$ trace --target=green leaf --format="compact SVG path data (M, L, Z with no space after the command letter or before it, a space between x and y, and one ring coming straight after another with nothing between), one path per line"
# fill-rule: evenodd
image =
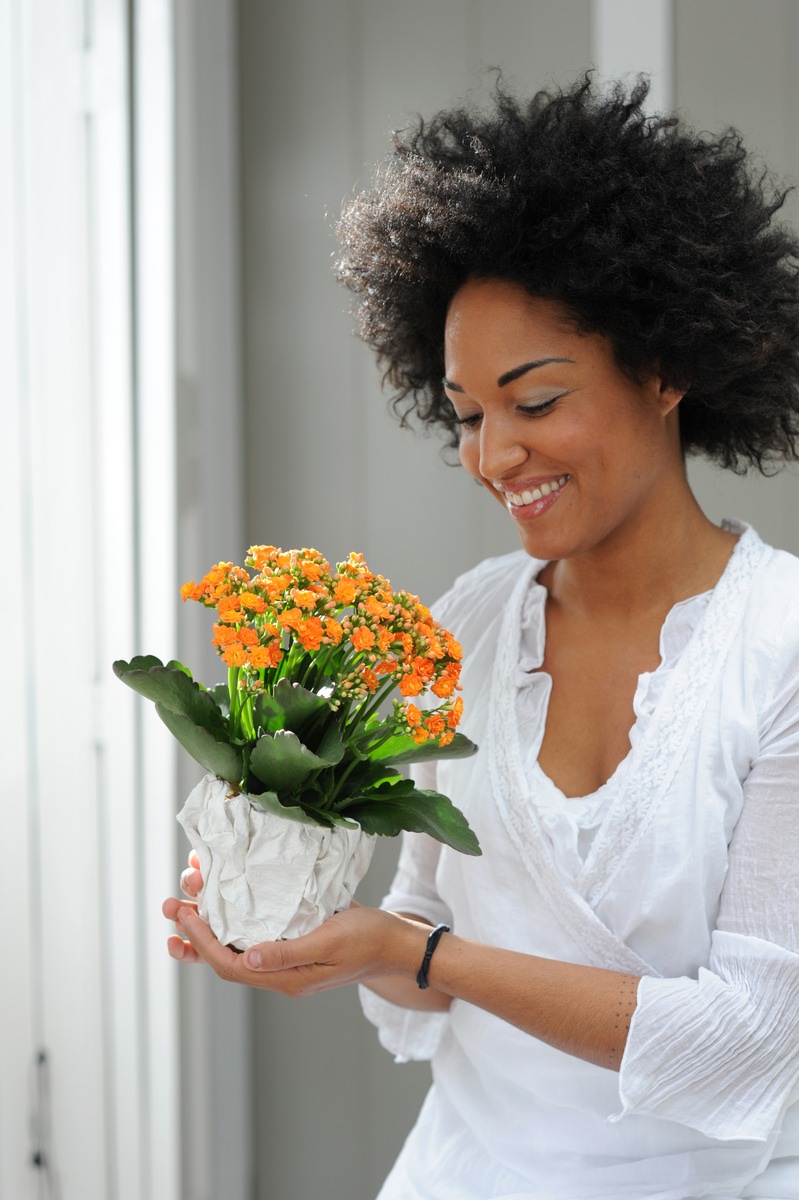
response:
M476 753L478 747L462 734L456 733L452 741L443 748L433 739L418 745L410 734L397 733L368 754L373 761L396 764L403 764L448 758L466 758Z
M190 678L192 678L190 669L177 660L171 660L165 665L170 669L180 670Z
M325 729L316 750L317 756L327 765L333 766L341 762L345 753L345 746L339 726L335 720L331 720Z
M260 692L253 702L253 717L256 728L259 728L266 732L274 732L285 727L285 715L281 706L269 692Z
M154 656L142 656L132 659L130 663L120 660L113 664L114 674L140 694L172 712L186 717L196 726L201 727L222 738L227 737L227 723L218 705L212 695L195 682L184 667L165 666Z
M284 714L284 727L300 735L304 726L313 717L330 710L329 700L284 677L279 680L273 689L272 697Z
M273 734L264 734L257 742L250 755L249 770L270 789L278 793L293 793L309 775L327 764L300 742L296 734L289 730L278 730Z
M284 805L274 791L268 791L252 797L264 810L272 814L304 824L312 824L330 827L336 825L348 828L355 828L355 822L325 811L315 810L312 805L300 803L298 804Z
M349 774L346 781L346 794L336 804L336 808L344 808L357 797L359 798L376 792L380 786L385 785L397 786L399 782L406 783L413 789L413 784L391 766L383 763L376 763L366 760Z
M173 735L195 760L209 772L238 786L241 780L243 771L243 760L241 752L223 740L217 740L211 731L196 724L186 715L175 712L156 701L156 712Z
M347 807L346 815L359 822L366 832L394 836L402 831L424 832L456 850L471 855L482 855L477 838L463 815L445 795L432 791L414 789L410 792L399 792L390 784L379 789L380 794L357 800Z

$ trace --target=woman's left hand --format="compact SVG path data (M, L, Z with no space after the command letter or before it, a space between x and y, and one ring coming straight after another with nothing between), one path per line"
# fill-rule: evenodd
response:
M298 938L260 944L242 953L221 944L198 914L195 906L184 899L168 899L163 906L164 915L175 922L179 935L169 938L168 949L171 956L184 962L206 962L221 979L293 996L303 996L376 977L414 975L424 953L429 927L388 912L355 904L350 909L337 913L313 932Z

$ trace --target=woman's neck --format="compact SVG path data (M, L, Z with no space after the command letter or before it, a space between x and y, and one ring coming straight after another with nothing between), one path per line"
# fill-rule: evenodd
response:
M562 609L575 615L623 619L668 610L677 602L713 588L723 572L735 546L737 536L713 524L701 510L686 481L655 513L643 514L627 528L618 531L588 552L548 564L539 578Z

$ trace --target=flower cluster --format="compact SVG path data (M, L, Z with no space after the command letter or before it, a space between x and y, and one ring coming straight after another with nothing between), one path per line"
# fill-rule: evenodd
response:
M462 714L460 646L413 594L393 590L386 578L370 571L361 555L353 553L333 570L318 550L285 550L262 545L251 547L243 567L219 562L198 582L187 582L181 590L182 599L197 601L214 611L213 644L228 669L227 682L207 689L183 664L144 654L115 662L114 671L127 685L155 704L158 716L191 756L208 771L268 810L277 803L322 826L357 823L366 833L393 836L404 830L424 832L462 853L480 854L479 842L465 817L445 794L417 786L403 772L408 765L434 759L469 757L478 748L457 729Z
M181 588L182 599L198 601L217 611L212 642L229 670L236 673L235 685L246 699L285 676L313 689L328 686L331 707L360 716L396 688L405 700L395 703L396 726L411 734L417 745L432 739L441 747L451 743L464 706L454 695L459 688L461 649L454 637L437 622L415 595L393 590L387 579L370 571L361 554L353 553L333 571L321 553L312 549L284 551L271 545L251 546L244 563L253 573L227 562L218 563L198 582L190 581ZM428 690L444 703L425 712L410 701Z

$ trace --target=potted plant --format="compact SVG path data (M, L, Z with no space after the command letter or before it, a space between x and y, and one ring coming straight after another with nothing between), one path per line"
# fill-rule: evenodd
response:
M376 837L420 830L467 854L480 854L478 841L461 813L444 794L417 788L399 768L424 759L472 755L477 747L456 730L463 710L459 690L461 647L413 594L395 590L354 552L333 571L319 551L253 546L245 559L246 569L224 562L181 589L181 596L216 610L212 641L228 670L227 683L206 689L184 665L147 655L113 663L116 676L154 703L163 723L207 773L191 794L178 817L198 855L204 883L199 909L221 941L243 949L262 940L301 935L347 905L368 866ZM414 702L428 691L435 700L429 706Z

